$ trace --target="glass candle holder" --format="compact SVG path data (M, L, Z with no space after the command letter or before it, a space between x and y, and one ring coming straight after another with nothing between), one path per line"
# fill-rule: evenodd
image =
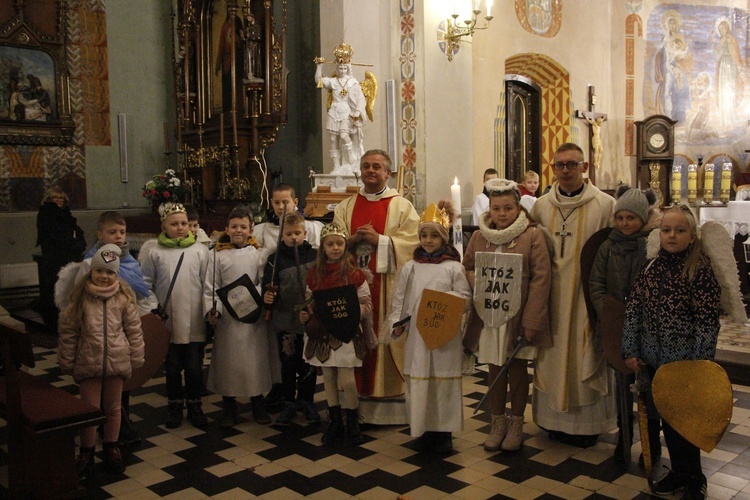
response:
M721 182L720 201L725 204L729 202L731 185L732 169L732 163L727 162L722 164L721 178Z
M689 204L695 204L697 199L697 164L690 164L688 167L688 187L687 198Z
M709 204L713 202L714 192L714 174L715 168L714 164L710 163L705 165L704 185L703 202Z
M681 195L682 173L682 165L675 164L672 168L671 189L672 199L672 203L676 205L681 203Z

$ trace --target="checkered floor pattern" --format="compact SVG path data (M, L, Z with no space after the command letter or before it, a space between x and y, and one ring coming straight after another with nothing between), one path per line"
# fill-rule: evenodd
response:
M327 423L308 424L300 413L290 427L263 426L253 422L248 401L239 400L242 422L227 431L220 428L217 421L221 413L221 398L213 395L204 397L204 410L211 421L207 430L196 429L186 422L176 430L167 430L163 424L166 412L164 376L157 377L131 395L131 416L143 440L141 444L123 448L127 468L123 474L111 475L98 466L93 476L85 481L90 498L144 499L165 497L186 500L197 498L271 498L286 499L304 497L333 499L346 498L379 499L398 497L416 499L451 498L482 499L486 498L545 499L648 498L646 481L637 464L641 444L632 447L633 461L626 471L617 466L612 456L616 434L601 435L598 444L585 450L553 441L531 421L529 405L526 417L524 447L517 453L486 452L481 446L489 429L490 414L483 410L473 415L474 408L487 388L482 366L464 378L465 431L454 435L455 451L445 456L414 452L407 427L365 427L366 442L360 446L322 447L319 439ZM709 482L708 497L720 499L750 499L750 387L734 386L735 403L731 425L717 449L703 456L703 468ZM59 374L55 350L36 348L37 365L33 373L60 387L78 392L70 377ZM0 497L7 496L7 445L0 446ZM325 417L321 376L315 402ZM654 473L657 478L665 472L666 458L655 466ZM1 420L0 443L7 443L6 428Z

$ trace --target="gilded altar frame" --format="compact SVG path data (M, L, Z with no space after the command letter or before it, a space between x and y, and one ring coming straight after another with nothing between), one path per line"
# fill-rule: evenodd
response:
M66 146L72 144L75 126L72 120L65 36L66 20L66 2L60 2L57 7L56 20L57 31L53 35L43 33L25 16L20 5L16 15L0 27L0 145Z

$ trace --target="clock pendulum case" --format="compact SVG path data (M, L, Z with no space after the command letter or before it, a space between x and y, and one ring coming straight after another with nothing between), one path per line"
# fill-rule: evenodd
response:
M637 134L637 186L642 189L651 188L655 191L659 205L662 206L668 203L672 166L674 159L674 126L677 122L664 115L652 115L641 121L635 122Z

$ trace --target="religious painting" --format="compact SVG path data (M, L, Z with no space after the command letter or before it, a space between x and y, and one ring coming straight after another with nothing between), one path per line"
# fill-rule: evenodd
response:
M63 126L60 113L60 95L62 94L60 72L53 54L49 51L42 48L21 46L8 44L0 44L0 143L7 144L51 145L65 145L71 141L73 129L71 121Z
M562 0L515 0L515 10L517 18L522 27L530 33L540 36L551 38L556 36L562 24Z
M18 123L28 122L41 123L51 123L57 120L55 109L56 105L54 91L51 95L48 90L55 88L54 63L50 55L44 51L8 46L0 46L0 120Z
M644 60L643 105L645 115L665 114L678 122L675 129L675 140L687 145L720 145L733 144L745 134L750 113L750 72L744 60L749 56L740 48L748 45L748 12L739 8L671 4L657 6L651 13L647 21L647 42Z

